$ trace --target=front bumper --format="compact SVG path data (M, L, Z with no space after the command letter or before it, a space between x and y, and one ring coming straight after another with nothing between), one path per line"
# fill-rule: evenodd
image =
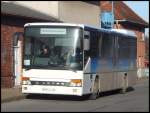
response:
M34 93L32 94L54 94L69 95L74 95L81 96L83 95L82 91L82 87L73 87L59 86L52 86L38 85L22 85L22 93L30 94Z

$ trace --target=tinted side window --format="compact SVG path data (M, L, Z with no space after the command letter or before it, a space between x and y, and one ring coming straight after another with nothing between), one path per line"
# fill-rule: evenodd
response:
M110 34L104 34L102 40L102 50L101 48L102 52L101 57L105 58L109 58L112 57L113 53L113 47L112 49L113 43L113 38L108 35Z
M129 41L127 37L119 37L118 41L119 49L119 58L124 59L125 59L129 58L130 54Z
M90 53L91 57L97 57L98 55L98 43L99 33L97 31L93 31L91 32L91 36L90 49Z
M136 50L137 52L136 47L136 40L133 38L129 38L129 42L130 52L130 58L132 59L136 59Z

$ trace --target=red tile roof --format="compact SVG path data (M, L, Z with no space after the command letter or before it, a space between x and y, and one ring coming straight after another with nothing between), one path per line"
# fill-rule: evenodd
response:
M148 27L149 25L148 23L139 16L131 9L124 3L121 1L115 1L114 4L114 12L115 20L124 20L136 23L137 24L139 24L145 27ZM112 9L111 4L113 4L109 1L101 1L100 4L101 11L111 11Z

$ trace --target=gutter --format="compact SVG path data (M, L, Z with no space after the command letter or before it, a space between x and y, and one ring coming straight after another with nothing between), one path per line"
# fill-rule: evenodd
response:
M130 22L135 24L139 24L145 27L146 28L150 27L148 26L150 25L145 25L141 23L129 20L124 19L122 20L115 20L116 24L118 22Z
M31 18L40 19L48 21L59 21L58 18L51 15L45 14L39 11L37 11L28 7L26 7L22 5L15 3L8 1L10 2L7 2L3 1L1 6L1 11L2 9L1 13L15 15L25 17Z

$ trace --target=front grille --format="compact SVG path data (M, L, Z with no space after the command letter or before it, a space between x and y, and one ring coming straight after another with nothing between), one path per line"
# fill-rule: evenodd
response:
M69 82L63 82L49 81L31 81L31 85L44 85L49 86L47 85L54 86L68 86L69 84Z

